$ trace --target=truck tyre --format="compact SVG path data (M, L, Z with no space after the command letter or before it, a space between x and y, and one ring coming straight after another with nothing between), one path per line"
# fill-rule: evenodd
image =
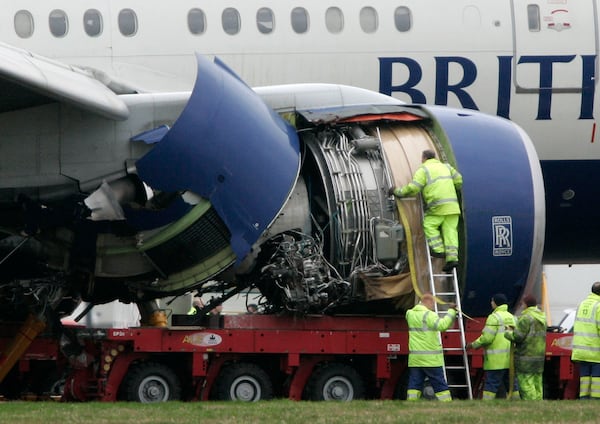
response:
M215 388L215 395L218 400L233 400L250 402L254 402L260 400L268 400L273 398L273 390L272 383L268 375L263 369L256 365L251 363L237 363L224 367L218 376Z
M123 383L123 392L127 401L135 401L143 403L163 402L170 400L181 400L181 386L178 378L171 368L159 363L148 362L134 365L128 372Z
M317 401L322 400L348 401L364 398L364 384L362 378L354 368L348 365L339 363L330 363L319 367L314 371L309 380L306 387L306 391L308 399Z
M394 392L393 399L398 400L407 400L408 374L408 367L400 376L396 385Z

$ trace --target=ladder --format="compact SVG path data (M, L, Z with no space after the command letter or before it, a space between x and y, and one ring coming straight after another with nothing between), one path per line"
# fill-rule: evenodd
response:
M466 341L463 317L456 268L452 269L451 273L434 273L431 257L428 252L428 267L431 292L434 297L438 299L456 304L457 312L457 320L458 326L447 330L446 332L456 332L460 333L460 339L461 347L443 347L443 352L452 352L461 351L461 355L452 355L451 358L458 358L457 363L447 364L446 355L444 363L444 375L450 389L458 389L467 390L468 398L472 400L473 396L467 352L466 347ZM439 281L444 287L443 291L438 291L435 284ZM435 312L444 314L447 311L439 311L438 304L436 301L435 306ZM448 381L448 371L452 371L453 382ZM452 283L450 288L446 289L449 279ZM455 380L463 379L464 382L456 382ZM426 251L429 252L429 247L427 242ZM440 342L443 346L441 334L440 335Z

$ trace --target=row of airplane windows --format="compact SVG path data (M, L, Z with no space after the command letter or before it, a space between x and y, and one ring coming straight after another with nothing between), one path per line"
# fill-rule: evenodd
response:
M118 14L117 25L122 36L131 37L137 33L139 24L136 12L131 9L122 9ZM49 28L52 35L59 38L67 36L69 29L69 17L63 10L55 9L50 12L48 19ZM83 13L83 27L88 36L97 37L102 34L104 27L104 21L101 12L95 9L89 9ZM34 34L35 24L33 15L28 10L19 10L14 17L14 27L18 36L22 38L29 38ZM223 9L221 16L221 23L223 31L231 36L240 32L242 23L241 15L237 9L230 7ZM195 8L188 11L187 16L187 27L191 34L200 35L207 31L207 20L205 12L201 9ZM374 33L379 27L379 17L377 12L373 7L365 6L359 11L359 20L361 29L366 33ZM256 25L259 32L263 34L271 34L275 29L275 14L270 8L262 7L256 11ZM305 33L309 30L310 22L308 11L302 7L296 7L291 10L290 17L290 23L293 31L299 34ZM325 13L325 25L328 31L333 34L340 33L344 28L344 15L341 9L337 7L329 7ZM410 9L404 6L398 6L394 12L394 20L395 28L401 32L409 31L412 26L412 17Z

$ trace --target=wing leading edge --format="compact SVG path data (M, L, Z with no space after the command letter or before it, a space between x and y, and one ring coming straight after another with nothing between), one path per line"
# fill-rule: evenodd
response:
M69 66L0 42L0 100L0 113L36 106L57 101L68 104L105 117L116 120L125 120L129 115L129 110L125 103L111 90L93 77L92 73L79 68Z

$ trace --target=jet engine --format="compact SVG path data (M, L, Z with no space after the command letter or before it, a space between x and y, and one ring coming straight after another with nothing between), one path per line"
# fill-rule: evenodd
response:
M282 309L299 312L352 311L371 310L370 301L381 311L383 298L396 309L414 304L415 294L428 289L430 275L421 225L422 209L420 198L396 201L388 196L388 188L408 183L420 163L422 149L435 149L442 160L452 163L463 174L460 267L459 273L465 313L485 314L492 294L503 291L513 302L526 290L531 290L539 276L544 233L543 184L538 160L528 136L513 122L472 111L407 105L386 96L352 87L325 85L297 85L256 88L253 92L220 62L215 66L199 56L199 71L195 90L176 124L154 149L136 163L138 173L150 186L166 190L190 189L211 202L231 233L231 244L237 258L233 269L238 287L257 286L264 295L269 311ZM186 170L177 177L194 183L173 182L168 169ZM181 155L182 143L194 154ZM197 142L192 150L189 134L195 134ZM194 180L198 168L203 177ZM252 99L242 99L245 92ZM433 269L442 266L434 261Z

